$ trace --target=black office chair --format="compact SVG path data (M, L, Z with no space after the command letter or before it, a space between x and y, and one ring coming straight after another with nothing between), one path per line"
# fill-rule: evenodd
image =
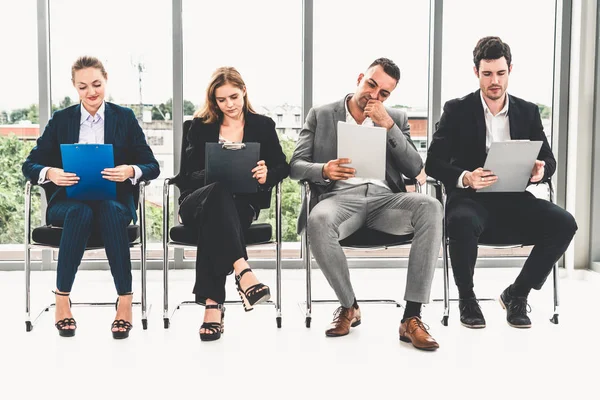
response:
M163 201L163 248L164 252L163 259L163 320L165 329L170 328L170 320L178 309L183 305L196 305L196 301L185 301L178 304L173 312L169 314L168 287L168 247L179 248L197 248L198 242L198 229L189 227L179 224L169 229L169 198L171 185L177 185L181 175L186 172L185 157L185 150L188 146L187 133L192 121L188 120L184 122L179 175L164 180ZM260 305L275 305L277 327L280 328L282 323L281 302L281 182L276 187L275 237L276 253L276 302L269 301ZM245 233L246 246L272 243L272 226L267 223L258 223L254 222ZM225 301L226 304L242 304L241 301Z
M458 301L458 299L449 299L449 238L447 234L446 219L446 204L447 196L445 187L442 183L432 178L428 178L428 182L432 183L436 190L436 197L442 202L444 209L443 240L443 265L444 287L444 313L441 321L444 326L448 326L449 312L449 305L450 301ZM508 248L518 248L533 244L531 243L511 243L507 234L502 232L486 232L479 238L479 247L484 247L497 249ZM559 310L558 270L557 264L554 264L552 273L553 279L553 292L554 312L550 320L553 324L558 324ZM549 201L554 202L554 193L551 181L548 182L549 196ZM480 298L479 301L495 301L495 298ZM433 301L439 301L438 298Z
M25 187L25 269L26 313L26 332L31 331L39 318L44 312L55 306L55 303L50 304L41 311L32 323L31 319L30 296L31 261L31 248L45 248L55 249L59 248L63 228L50 225L35 228L31 232L31 188L37 184L27 180ZM140 247L141 283L141 302L133 302L133 305L140 305L142 314L142 329L147 330L146 269L146 233L145 210L145 189L149 181L139 181L139 190L134 196L134 204L139 210L139 225L130 225L126 228L131 248ZM98 233L92 233L88 241L86 250L100 249L105 248L102 239ZM115 302L72 302L72 306L115 306ZM51 195L48 191L43 191L48 201Z
M394 247L407 246L412 244L413 234L401 235L394 235L368 228L362 228L339 242L343 248L376 249L380 248L385 249ZM311 267L312 259L308 234L308 223L310 212L310 203L311 185L306 181L300 181L304 194L304 200L307 207L305 226L302 236L302 252L305 258L306 286L305 319L305 327L310 328L312 317L312 303L338 303L338 300L328 299L312 299ZM356 301L360 303L377 304L390 304L401 308L401 304L392 299L359 299ZM421 186L414 180L405 180L406 184L414 185L417 192L421 193Z

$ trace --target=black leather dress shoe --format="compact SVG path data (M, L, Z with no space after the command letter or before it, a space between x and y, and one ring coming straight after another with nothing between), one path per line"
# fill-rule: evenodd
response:
M500 303L507 313L507 321L510 326L517 328L531 328L531 321L527 314L530 310L529 306L527 302L527 297L521 297L511 296L509 293L509 288L506 288L500 296Z
M472 297L473 298L459 299L460 320L462 325L466 327L475 329L482 328L486 328L486 322L480 307L476 298Z

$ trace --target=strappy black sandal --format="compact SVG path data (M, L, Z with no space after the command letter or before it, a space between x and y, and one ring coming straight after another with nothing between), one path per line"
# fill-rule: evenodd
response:
M74 318L65 318L60 320L55 323L55 326L58 330L60 337L71 337L75 336L75 333L77 326L76 322ZM55 291L51 291L56 295L69 297L70 294L66 293L59 293ZM73 329L67 328L70 326L76 327ZM71 307L71 301L69 298L69 304Z
M242 301L244 308L246 312L253 310L253 305L268 301L270 298L270 291L269 287L261 283L256 284L249 287L245 290L242 290L240 282L243 275L252 270L249 268L245 268L240 274L235 276L238 293Z
M205 306L205 309L217 309L221 310L221 322L203 322L200 328L205 330L205 333L200 333L200 337L201 341L211 341L218 340L224 332L224 321L225 307L221 304L210 304Z
M129 337L129 333L133 326L130 322L122 319L114 320L111 326L111 332L114 339L124 339ZM115 309L118 310L119 298L117 298L115 305ZM118 330L116 331L112 331L113 328L122 329L120 328L126 329L123 331ZM133 295L133 293L128 293L124 295Z

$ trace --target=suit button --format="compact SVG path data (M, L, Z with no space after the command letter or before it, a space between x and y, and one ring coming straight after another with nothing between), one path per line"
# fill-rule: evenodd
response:
M397 146L397 142L394 138L390 138L392 139L389 139L389 144L390 144L392 148L395 148Z

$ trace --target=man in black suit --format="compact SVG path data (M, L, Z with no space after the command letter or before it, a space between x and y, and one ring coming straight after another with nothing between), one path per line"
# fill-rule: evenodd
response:
M500 296L501 305L506 309L508 325L519 328L529 328L532 324L527 314L527 297L531 289L540 289L556 262L565 252L577 229L577 224L571 214L546 200L535 198L529 191L514 193L478 193L477 190L493 185L498 179L492 172L483 168L490 145L493 141L526 140L543 141L541 149L531 173L530 183L534 184L549 181L556 168L556 162L544 133L538 106L506 93L512 67L510 47L498 37L485 37L478 42L474 50L474 71L479 80L481 89L464 97L447 102L430 146L426 163L426 173L444 183L448 194L446 213L447 232L450 239L450 254L455 282L459 291L459 306L462 324L470 328L484 328L485 321L474 292L473 277L479 239L496 242L534 244L533 249L514 283L506 288Z

